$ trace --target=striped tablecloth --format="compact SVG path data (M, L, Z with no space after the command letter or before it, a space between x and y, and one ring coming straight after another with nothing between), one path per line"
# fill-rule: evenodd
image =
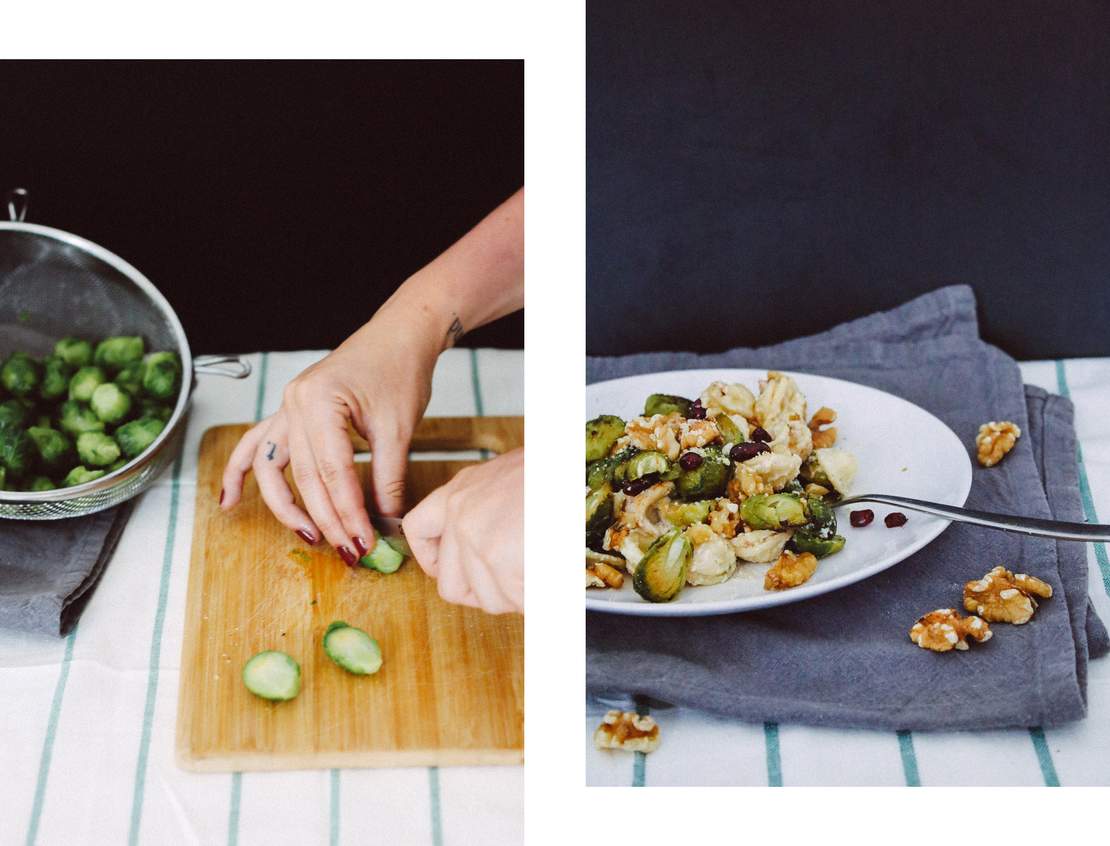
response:
M174 763L174 738L187 578L193 525L198 444L204 431L214 425L259 419L278 408L284 384L323 353L299 352L249 356L255 371L247 381L202 377L195 394L182 453L173 466L140 500L105 575L77 628L65 639L0 632L0 844L288 844L343 843L424 844L514 844L523 840L523 767L304 771L283 773L195 774L179 770ZM435 375L429 415L523 414L523 352L451 350L441 357Z
M664 709L654 713L660 724L662 741L658 750L648 755L594 750L591 737L604 709L591 705L586 716L587 782L592 785L1050 785L1110 785L1110 657L1090 663L1088 718L1060 729L945 733L875 732L774 724L754 725L712 717L689 709ZM1024 381L1071 398L1076 406L1076 422L1080 445L1081 493L1088 522L1110 522L1110 358L1022 363ZM1110 564L1104 544L1089 545L1090 594L1103 621L1110 622Z

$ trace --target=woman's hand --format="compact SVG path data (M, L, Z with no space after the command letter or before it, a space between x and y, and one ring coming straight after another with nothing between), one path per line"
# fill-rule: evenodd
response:
M523 611L523 545L524 449L517 449L480 464L468 467L419 503L403 520L403 531L416 559L427 573L438 580L438 592L446 601L480 608L491 614Z

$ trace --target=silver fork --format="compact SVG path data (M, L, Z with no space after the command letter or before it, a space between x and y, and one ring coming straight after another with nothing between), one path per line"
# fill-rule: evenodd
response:
M1085 542L1110 542L1110 525L1079 523L1009 515L980 511L886 494L865 494L845 498L832 505L837 508L864 502L882 503L929 514L954 521L1030 535Z

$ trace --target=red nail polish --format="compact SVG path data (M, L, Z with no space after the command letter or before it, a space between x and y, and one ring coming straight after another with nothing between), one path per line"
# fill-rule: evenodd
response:
M369 551L369 548L363 538L359 537L355 537L354 542L360 556L366 555Z
M307 530L303 529L299 529L294 532L307 543L314 546L317 542L317 538Z
M218 504L222 506L223 500L224 502L225 492L223 488L221 488L219 496L219 500Z
M344 562L350 566L354 566L357 562L358 558L345 546L339 546L337 551Z

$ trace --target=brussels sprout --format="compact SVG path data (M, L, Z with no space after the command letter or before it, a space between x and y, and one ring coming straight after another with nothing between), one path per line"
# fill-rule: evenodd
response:
M806 496L804 500L809 519L805 529L816 537L827 539L836 535L837 523L834 511L821 497Z
M8 427L15 428L22 428L26 423L30 415L30 413L26 405L18 400L14 399L10 399L0 402L0 428Z
M706 521L714 503L710 500L703 500L684 503L673 502L668 504L662 502L659 507L661 516L673 526L682 527Z
M160 434L166 424L157 418L144 417L121 425L115 432L115 437L121 451L128 459L136 457L148 448Z
M606 457L617 440L624 434L625 426L625 421L615 415L602 415L586 423L586 461L590 462Z
M636 569L633 578L633 587L640 596L651 602L665 602L673 600L680 592L685 584L687 572L692 552L692 546L680 530L675 529L656 539L647 550Z
M105 425L88 406L83 403L73 400L68 400L62 404L59 413L59 424L61 429L70 435L77 436L86 432L104 432Z
M172 405L147 398L142 398L139 403L139 416L153 418L162 421L163 423L168 422L173 413L174 407Z
M652 416L656 414L667 414L677 412L684 417L688 416L692 401L680 396L661 394L651 394L645 402L644 416Z
M111 436L99 432L87 432L78 436L76 443L77 453L81 461L95 467L105 467L113 463L120 457L121 451L120 447Z
M0 464L6 468L9 482L28 473L34 464L37 457L37 453L34 443L25 430L9 427L0 428Z
M102 469L90 470L83 466L79 465L71 469L61 483L61 487L71 487L98 479L105 475L106 471Z
M143 338L136 336L117 336L104 339L97 345L93 357L94 363L114 372L122 369L129 364L141 361L145 350Z
M49 477L41 475L37 475L32 479L26 489L30 491L43 491L52 490L57 487Z
M616 468L636 453L635 448L628 448L616 454L588 463L586 470L586 483L589 488L596 489L606 482L614 483Z
M805 491L804 487L799 479L796 477L785 484L780 492L800 495L804 495Z
M731 418L728 414L722 413L713 418L713 420L724 442L734 444L743 442L747 440L747 433L743 431Z
M123 457L118 460L106 468L108 473L114 472L116 470L121 468L127 464L130 459Z
M822 558L840 551L845 545L845 537L834 534L827 538L822 537L808 529L804 528L796 531L792 539L793 544L799 552L809 552L818 558Z
M11 355L0 369L0 383L13 395L17 397L26 397L31 395L37 388L41 380L41 364L26 353L16 352Z
M66 394L72 372L72 368L64 360L57 356L51 356L44 360L42 381L39 390L39 395L45 400L56 400L61 398Z
M586 545L592 547L599 545L602 538L612 521L613 511L612 487L606 482L596 490L590 491L586 496L585 502L586 518Z
M650 474L665 474L671 467L671 463L663 453L655 451L642 451L629 458L625 475L628 481L636 480Z
M807 515L802 499L796 495L779 493L779 494L749 496L741 505L740 515L745 524L753 529L780 530L785 528L801 526L807 522Z
M138 396L142 387L142 379L143 365L140 363L133 363L128 365L118 372L113 380L116 385L129 394L133 398Z
M54 355L60 358L72 367L82 367L92 363L93 349L89 342L75 337L66 337L56 343L54 349Z
M150 354L143 360L141 381L143 389L149 396L158 399L168 399L175 396L180 386L182 369L180 360L175 352L165 351Z
M106 373L100 366L86 366L78 369L71 378L69 385L69 399L84 402L88 402L96 388L107 381Z
M682 499L689 501L715 498L724 494L731 472L731 464L719 449L705 448L701 451L703 460L699 466L692 470L682 470L676 481L677 492Z
M115 424L126 418L131 408L132 402L130 396L113 383L109 382L97 386L90 400L90 407L97 417L107 424Z
M73 449L70 440L62 433L52 428L33 426L27 430L28 435L34 443L39 457L43 466L54 471L60 471L73 464Z

